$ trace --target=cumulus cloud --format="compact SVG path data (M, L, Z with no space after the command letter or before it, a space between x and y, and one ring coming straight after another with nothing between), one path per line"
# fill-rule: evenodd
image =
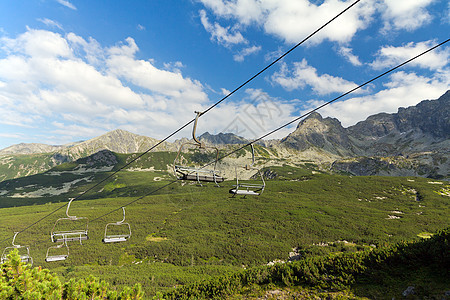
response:
M139 47L134 39L129 38L110 47L104 47L92 38L85 39L71 32L64 36L50 31L30 29L14 38L0 38L0 115L0 124L25 128L45 128L47 139L38 141L61 145L82 138L89 138L117 128L121 128L156 138L163 138L177 128L194 118L194 110L205 110L211 103L205 91L205 87L197 80L187 77L182 73L183 63L178 61L163 63L158 67L155 61L138 59ZM250 89L245 92L240 104L227 101L202 117L199 123L199 133L206 132L217 133L225 131L238 133L248 138L254 138L278 126L291 115L295 108L292 104L272 97L260 90ZM176 137L189 137L192 128L187 128ZM228 90L223 88L218 93L228 94Z
M210 9L215 15L224 19L235 19L240 26L247 26L254 25L264 29L266 33L276 36L290 44L297 43L324 24L350 5L350 1L336 0L313 1L309 0L298 0L294 1L288 0L269 1L251 0L200 0L206 8ZM403 30L412 31L431 22L433 17L427 10L428 6L437 0L411 0L407 1L391 0L378 0L374 1L361 1L322 30L309 41L310 44L317 44L327 40L344 44L350 42L357 32L367 28L373 20L376 12L381 15L383 22L382 32L387 33L391 30Z
M200 0L204 5L210 9L218 16L225 18L233 18L243 25L255 24L262 27L268 33L277 36L286 42L292 44L300 41L332 18L349 5L348 1L330 0L326 0L322 3L317 5L307 0L299 0L295 1L285 0L272 1L242 0L227 1L221 0ZM311 41L313 43L319 43L324 40L343 42L349 42L357 31L366 28L372 16L376 9L375 3L369 3L361 2L334 21L332 26L329 26L314 37Z
M384 31L387 32L392 29L398 30L401 29L412 31L428 23L432 20L432 16L427 12L426 7L431 4L434 0L410 0L406 1L390 0L384 0L382 7L382 14L384 21Z
M208 102L208 98L201 83L196 80L184 77L179 68L183 66L181 62L168 63L164 66L173 66L177 71L165 70L157 67L152 60L139 60L135 56L139 49L132 37L112 47L104 48L93 38L85 39L71 32L65 36L50 31L30 29L14 38L0 37L0 111L2 116L0 123L17 126L30 127L45 127L52 128L47 132L60 134L65 131L67 137L91 133L95 134L120 127L139 129L138 133L160 138L190 118L190 113L204 107ZM51 124L46 120L55 120Z
M364 120L369 116L381 112L393 113L397 112L398 107L405 107L417 105L420 101L428 99L436 99L442 95L447 90L450 83L450 73L448 71L437 76L431 77L420 76L413 72L409 73L401 71L393 74L389 77L389 82L384 85L384 89L374 94L361 97L356 97L343 101L335 102L317 111L324 116L328 116L338 118L344 127L353 125L360 121ZM324 103L323 101L311 100L308 108L314 108Z
M296 89L302 89L308 86L311 87L314 92L319 95L324 95L332 93L341 92L339 93L345 92L357 86L356 84L339 77L335 77L328 74L319 75L314 67L310 66L304 58L301 62L294 62L291 71L284 62L278 72L274 73L271 78L273 82L280 84L284 88L290 91Z
M396 47L392 46L384 46L377 52L375 60L370 65L375 69L381 69L394 66L403 62L423 52L437 44L437 42L429 40L430 41L419 42L417 43L411 42L403 46ZM442 49L437 49L431 52L429 52L408 64L411 66L416 66L431 70L438 70L444 68L449 62L450 52L450 48L447 47Z
M245 43L247 42L240 32L235 28L231 28L230 26L226 27L222 27L221 25L216 22L213 24L210 23L205 10L201 10L200 13L201 22L207 32L211 34L211 40L217 41L218 43L227 47L237 44Z

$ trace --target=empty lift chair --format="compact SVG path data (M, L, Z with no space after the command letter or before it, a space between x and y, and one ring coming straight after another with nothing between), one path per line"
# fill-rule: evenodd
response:
M69 202L67 206L66 213L67 217L61 218L56 221L53 227L51 234L51 238L53 242L58 242L77 241L81 242L88 239L88 219L85 217L70 216L69 213L70 206L73 200L73 197ZM76 229L73 229L73 225L80 227Z
M238 177L237 166L236 169L236 185L231 189L229 191L233 196L238 195L248 196L246 195L258 196L262 194L265 188L265 183L263 175L259 169L253 166L255 162L255 157L253 144L250 144L252 153L252 163L249 165L245 165L243 168L248 171L257 171L258 177L260 177L260 183L250 183L246 181L244 182L243 180L239 181L239 175Z
M126 241L130 238L131 234L131 229L130 224L125 222L125 207L122 207L123 213L123 219L120 221L112 223L108 223L105 228L105 232L103 240L102 239L103 243L109 243L122 242ZM112 232L111 227L124 228L128 230L119 234L112 234ZM110 228L108 231L108 226L110 226Z
M224 178L220 176L216 169L219 153L218 148L204 145L206 144L199 141L196 136L196 130L198 119L202 114L202 112L194 112L197 114L193 128L193 138L194 142L186 142L181 145L176 157L174 161L174 173L177 179L182 180L197 181L198 184L202 186L202 182L214 182L219 187L219 183L224 181ZM212 169L207 169L202 166L193 166L193 162L189 165L183 164L182 159L182 151L184 147L190 145L195 147L193 148L207 152L210 148L215 155L215 160Z
M15 239L19 232L15 232L12 242L12 246L6 247L3 252L1 258L1 264L2 264L8 261L8 255L10 251L14 249L18 249L21 261L22 262L28 264L33 264L33 260L31 256L30 255L30 250L29 246L23 246L15 244Z
M61 244L57 244L59 245L49 247L47 251L45 261L47 262L51 262L62 261L67 259L69 255L69 249L67 245L67 241L64 239L63 239ZM50 251L53 252L57 251L60 254L54 254L50 255ZM64 247L64 245L66 250L63 252L59 252L62 250L58 250L56 249L61 249ZM51 250L54 249L56 250Z

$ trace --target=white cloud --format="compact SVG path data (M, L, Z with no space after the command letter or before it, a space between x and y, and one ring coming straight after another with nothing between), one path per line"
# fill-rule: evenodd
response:
M76 10L78 9L73 5L73 4L66 0L55 0L59 3L71 9Z
M432 20L432 16L427 12L426 7L431 4L434 0L383 0L382 13L384 21L384 27L383 31L387 33L392 29L398 30L401 29L412 31L428 23Z
M77 125L67 125L63 123L57 122L53 122L52 124L56 129L50 131L54 134L61 135L65 135L75 137L96 136L103 134L104 133L100 130L94 128Z
M436 99L448 90L450 83L450 71L437 76L431 77L420 76L414 73L398 72L393 74L389 77L390 81L384 85L386 88L372 95L360 97L356 97L343 101L335 102L317 111L324 116L331 116L339 119L344 127L353 125L360 121L365 120L368 116L382 112L391 113L396 113L399 107L405 107L417 105L420 101L428 99ZM309 101L310 108L314 108L325 102L322 101Z
M253 47L249 47L245 48L242 50L237 54L233 56L234 60L240 62L244 61L245 57L249 55L254 54L260 51L261 50L261 46L251 46Z
M227 95L231 93L232 92L227 89L223 88L221 88L221 91L222 95L226 96Z
M139 50L133 39L129 38L127 40L128 44L120 47L115 47L110 49L111 55L107 58L106 62L109 72L118 78L122 78L133 83L133 84L151 91L157 92L163 95L179 99L184 99L183 102L205 102L207 98L202 86L198 81L193 81L190 79L183 78L182 74L177 71L176 73L156 68L150 61L136 60L133 55Z
M61 24L53 20L47 19L49 18L45 18L43 19L40 18L38 19L37 20L50 27L58 28L59 29L63 30L63 28Z
M66 37L67 41L70 43L74 56L86 59L88 63L94 66L99 67L101 66L105 58L106 52L96 40L89 36L88 41L87 41L81 37L73 33L68 33Z
M314 1L310 0L268 0L264 1L258 0L199 0L217 16L227 20L232 19L236 20L240 26L247 26L254 25L264 29L266 33L276 36L290 44L297 43L320 27L350 5L351 1L335 0ZM377 0L373 1L361 1L331 23L313 37L308 43L317 44L327 40L344 44L350 42L357 32L368 27L377 11L381 16L383 24L382 32L387 34L392 30L403 30L412 31L430 23L433 17L427 10L428 5L438 0Z
M72 136L79 136L97 134L117 128L136 128L139 133L158 138L164 137L167 133L191 118L192 112L203 108L209 102L201 82L183 76L180 69L184 65L180 62L162 64L173 71L158 68L152 60L141 60L134 58L139 48L133 39L129 38L113 47L105 48L92 38L85 39L71 32L65 36L50 31L29 29L15 38L0 38L0 112L2 116L0 123L17 126L46 128L48 132L65 135L61 138L65 143Z
M250 0L233 0L229 1L219 0L200 0L204 5L210 9L218 16L225 18L233 18L243 25L255 24L258 26L262 26L267 33L277 36L291 44L297 43L324 24L349 5L349 1L331 0L326 0L322 3L317 5L307 0L299 0L295 1L287 0L268 1ZM361 2L359 3L337 19L329 26L312 38L311 43L319 43L325 40L341 42L346 42L350 41L356 32L367 27L376 8L375 4L371 2Z
M249 139L254 139L260 137L270 131L286 123L286 121L294 118L295 105L291 102L285 101L272 97L261 89L247 89L243 98L239 103L228 103L220 105L203 116L199 122L198 134L208 131L213 134L230 132ZM293 130L291 127L281 130L267 138L279 138L284 137Z
M352 53L352 49L347 47L341 46L338 52L338 53L349 61L352 65L357 66L362 66L362 64L358 57Z
M223 27L219 24L217 22L213 24L210 23L206 15L206 10L200 10L200 16L202 24L207 32L211 34L211 40L214 40L223 45L227 47L237 44L245 43L247 42L240 32L237 29L228 27Z
M376 55L376 59L370 65L375 69L381 69L397 65L423 52L437 44L435 41L428 40L430 41L419 42L417 43L411 42L403 46L398 47L390 46L385 46L380 49ZM434 70L442 69L449 63L450 53L450 48L447 47L442 49L436 49L409 63L410 66L416 66L427 69Z
M302 61L293 63L292 71L290 71L285 63L281 65L280 71L273 74L271 80L279 84L284 88L290 91L296 89L302 89L309 85L314 91L314 92L320 95L324 95L332 93L340 93L345 92L357 86L356 84L339 77L335 77L327 74L319 75L317 74L317 70L313 67L309 65L304 58Z
M252 22L259 22L263 15L264 8L261 1L249 0L223 1L224 0L200 0L203 4L213 10L216 15L228 18L230 17L234 17L244 24L248 24Z
M43 58L52 58L56 57L67 58L71 57L71 51L69 46L67 40L61 38L59 34L49 31L41 30L28 29L26 32L15 39L11 39L6 37L0 38L0 49L4 50L7 53L21 53L24 57Z
M22 138L22 135L21 134L9 133L0 133L0 137L7 138L13 138L15 139Z

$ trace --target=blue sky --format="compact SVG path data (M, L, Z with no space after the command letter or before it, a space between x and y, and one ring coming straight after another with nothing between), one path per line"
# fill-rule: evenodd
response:
M336 0L174 0L120 1L41 0L0 1L0 149L22 142L31 143L63 144L88 139L118 128L156 138L163 138L194 117L194 110L204 110L245 81L353 2ZM197 133L233 132L248 138L255 138L364 82L436 44L450 38L450 6L447 1L427 0L363 0L314 37L200 119ZM346 128L378 112L396 112L398 108L414 105L425 99L436 99L448 89L450 80L449 64L450 48L447 44L405 67L319 111L324 116L337 117ZM294 129L294 125L278 132L270 138L282 138ZM190 129L186 129L176 137L190 136Z

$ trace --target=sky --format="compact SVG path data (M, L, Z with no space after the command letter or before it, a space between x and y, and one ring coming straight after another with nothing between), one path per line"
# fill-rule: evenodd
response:
M162 139L194 118L194 111L203 111L227 95L355 1L329 0L172 0L93 1L81 0L28 0L16 1L0 0L0 149L19 143L40 143L60 145L92 138L116 129L122 129L138 134ZM200 118L196 134L231 132L250 139L256 138L363 83L435 45L448 39L450 30L450 4L443 0L362 0L314 36ZM436 99L449 89L450 42L407 65L318 111L322 116L338 118L345 128L379 112L396 113L399 107L414 106L424 99ZM293 124L266 138L282 138L294 130L297 124ZM190 126L173 138L190 137L193 130Z

